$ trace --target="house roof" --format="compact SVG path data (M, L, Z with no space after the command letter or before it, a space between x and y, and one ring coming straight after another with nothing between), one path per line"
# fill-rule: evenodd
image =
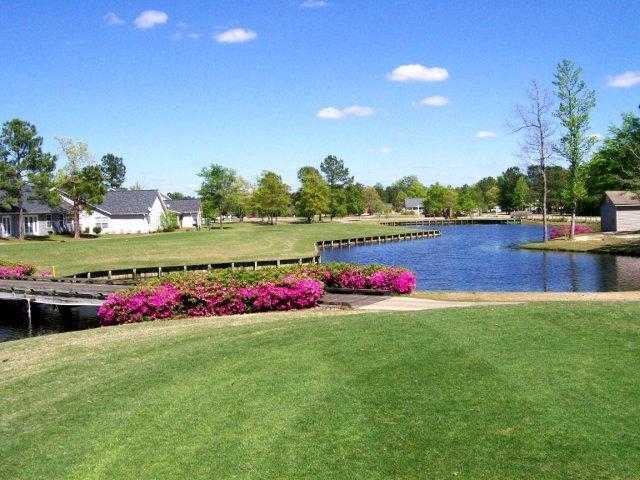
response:
M424 200L421 198L406 198L404 202L405 208L422 208Z
M640 196L638 193L629 191L606 191L605 194L608 199L616 206L635 206L640 207Z
M41 214L64 213L68 212L69 208L66 204L62 203L56 206L52 206L36 197L35 196L30 188L27 187L26 198L23 204L24 212L26 214ZM10 208L4 208L0 207L0 211L7 213L18 213L17 205ZM5 196L5 192L0 190L0 198Z
M116 189L107 191L104 200L101 204L95 206L95 208L111 215L141 215L148 214L159 194L158 190L136 190Z
M168 208L178 213L184 214L195 213L199 212L200 208L200 199L190 199L182 199L178 200L166 199L165 202Z

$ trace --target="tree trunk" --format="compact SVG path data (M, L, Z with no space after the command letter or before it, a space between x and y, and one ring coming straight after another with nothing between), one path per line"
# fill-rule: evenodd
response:
M22 241L25 237L24 213L23 196L22 189L19 193L18 206L18 238Z
M219 216L220 231L221 230L223 230L223 217L221 213Z
M543 241L545 244L548 240L548 236L547 213L547 179L546 170L543 165L542 173L543 185L543 203L542 207L543 223Z
M574 198L572 208L571 224L570 235L570 239L573 240L575 239L576 217L577 207L577 199Z
M73 206L74 224L74 239L79 239L80 237L80 206L74 202Z

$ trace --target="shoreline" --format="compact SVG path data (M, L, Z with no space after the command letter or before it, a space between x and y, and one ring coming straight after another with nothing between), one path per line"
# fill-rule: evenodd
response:
M601 254L632 256L636 257L640 255L640 234L635 233L621 234L589 233L591 234L578 235L574 241L566 238L550 240L546 243L542 242L535 242L520 244L518 248L526 250L551 251L574 252L582 253Z

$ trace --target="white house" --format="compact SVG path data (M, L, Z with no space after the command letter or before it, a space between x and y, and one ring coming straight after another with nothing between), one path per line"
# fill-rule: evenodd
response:
M99 226L102 233L117 234L146 233L154 232L160 230L160 217L167 208L158 190L137 190L115 189L107 192L101 204L92 206L92 213L82 212L80 218L80 226L82 231L93 232L94 227ZM63 202L70 204L69 200L63 195L61 195Z
M68 210L64 204L54 208L32 196L31 190L27 190L26 195L26 199L23 206L24 210L24 231L27 236L45 236L51 233L63 233L68 231ZM15 207L11 208L0 208L0 237L4 238L18 236L19 232L18 225L18 209Z
M619 232L636 231L640 230L640 195L629 191L607 191L601 206L601 225L602 231L609 232Z
M184 229L199 228L202 224L202 213L201 204L199 199L191 198L176 200L163 196L164 202L168 209L176 213L180 228Z
M82 212L80 216L80 225L81 231L93 232L95 227L100 227L101 233L116 234L149 233L157 231L161 228L161 216L166 211L173 211L178 216L180 228L191 228L201 225L202 218L200 200L190 199L176 201L168 199L157 190L135 190L115 189L107 192L101 204L91 206L92 213ZM70 208L73 203L61 192L61 204L57 207L51 207L39 200L30 198L25 203L25 233L30 236L43 236L53 233L69 232L73 230ZM0 210L0 235L5 237L18 235L17 222L18 214L16 208Z

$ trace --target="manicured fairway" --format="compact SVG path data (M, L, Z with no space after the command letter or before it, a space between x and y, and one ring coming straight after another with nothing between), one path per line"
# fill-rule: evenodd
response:
M372 222L347 224L325 222L320 224L283 224L274 226L251 223L226 225L224 230L210 230L134 235L107 236L91 239L73 240L63 237L55 237L50 240L0 241L0 260L31 262L43 267L55 266L56 274L65 275L81 271L144 266L178 265L192 263L222 262L234 260L272 259L314 255L314 242L323 239L335 239L407 231L399 228L384 227Z
M341 479L424 478L553 479L638 478L640 448L640 304L565 303L491 307L399 314L298 313L197 320L177 320L116 327L16 341L0 344L0 478L95 479L324 478Z

